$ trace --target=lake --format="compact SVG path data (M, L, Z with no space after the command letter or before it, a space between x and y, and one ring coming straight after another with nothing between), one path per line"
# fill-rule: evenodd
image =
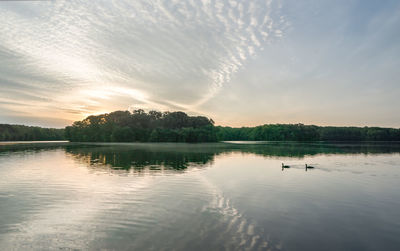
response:
M87 144L56 142L37 144L33 142L29 144L0 144L0 250L52 250L56 249L111 250L400 250L400 143L344 143L338 144L326 143L233 142L209 144L176 144L170 143L144 144ZM305 163L314 167L306 170ZM282 169L282 163L291 167Z

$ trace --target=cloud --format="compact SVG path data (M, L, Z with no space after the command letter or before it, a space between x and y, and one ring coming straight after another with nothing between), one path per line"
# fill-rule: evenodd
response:
M181 107L195 112L197 107L206 102L231 80L232 76L246 65L257 53L269 39L278 39L285 24L281 22L280 1L157 1L138 0L140 1L99 1L93 2L71 1L9 2L0 4L0 65L10 65L1 71L0 90L8 93L10 89L22 93L26 92L52 101L37 103L42 108L37 110L54 117L51 113L62 110L64 115L74 119L87 113L106 110L118 106L122 109L140 103L157 108ZM28 107L33 100L27 98L24 100ZM93 107L84 111L80 108L89 106ZM0 101L6 102L3 94ZM2 105L0 112L6 110ZM123 97L124 102L117 101ZM22 102L23 98L15 97Z

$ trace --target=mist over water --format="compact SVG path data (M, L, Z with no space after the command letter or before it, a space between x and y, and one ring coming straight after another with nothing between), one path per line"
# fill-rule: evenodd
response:
M0 145L0 250L50 249L167 250L321 250L322 246L326 250L396 250L399 245L400 223L400 145L383 143L354 144L290 143L265 142L256 144L217 143L213 144L81 144L63 143ZM315 167L306 170L305 163ZM291 167L282 169L282 163Z

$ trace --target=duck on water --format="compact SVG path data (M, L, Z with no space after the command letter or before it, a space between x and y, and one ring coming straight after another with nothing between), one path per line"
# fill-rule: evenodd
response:
M305 164L305 169L307 172L307 169L312 169L315 167L311 166L308 166L310 165Z

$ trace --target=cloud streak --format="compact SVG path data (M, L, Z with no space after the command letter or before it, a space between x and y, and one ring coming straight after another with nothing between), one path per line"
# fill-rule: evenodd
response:
M1 64L10 65L1 71L1 89L0 102L10 102L4 94L13 91L18 93L15 101L24 102L30 107L33 99L18 97L28 91L31 95L51 101L34 101L35 109L31 112L52 113L58 112L71 119L77 119L84 114L104 111L113 108L125 109L135 104L162 109L177 107L195 112L199 106L206 102L231 80L232 76L271 41L280 37L286 23L280 13L281 5L280 1L214 1L210 0L196 1L106 1L84 2L79 1L9 2L0 4L0 44ZM0 112L8 109L2 106Z

